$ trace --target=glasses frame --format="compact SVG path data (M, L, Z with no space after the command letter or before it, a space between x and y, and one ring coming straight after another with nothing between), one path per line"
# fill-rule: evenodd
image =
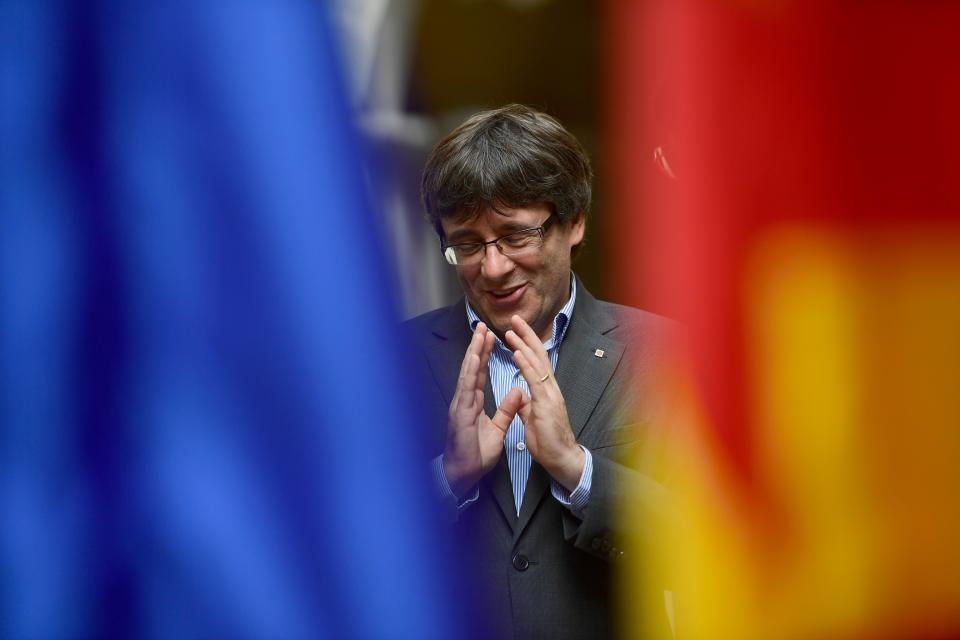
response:
M501 236L490 241L484 241L466 242L449 245L447 245L445 241L441 242L441 250L447 263L453 266L462 266L457 261L455 250L458 247L475 245L482 248L478 253L481 263L485 256L487 246L494 245L500 253L508 258L512 256L505 252L503 248L499 243L505 239L518 234L525 234L534 231L538 232L542 244L545 239L545 235L547 231L557 219L556 213L551 213L549 217L541 224L538 226L521 229Z

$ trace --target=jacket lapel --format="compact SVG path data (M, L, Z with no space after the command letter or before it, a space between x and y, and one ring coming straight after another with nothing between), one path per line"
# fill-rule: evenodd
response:
M449 308L449 312L441 316L431 330L438 339L425 353L433 376L444 397L447 406L449 406L455 393L461 365L472 335L468 326L463 299ZM494 497L506 520L512 528L517 519L510 477L505 454L501 454L500 459L494 468L483 478L482 482ZM494 415L497 407L491 384L488 376L484 396L484 410L488 416Z
M505 450L501 455L495 467L482 480L494 497L511 529L513 529L517 520L517 514L515 506L511 479ZM488 377L484 394L485 412L488 417L493 416L497 410L496 402L489 377Z
M617 317L605 310L577 279L577 298L569 326L560 349L555 376L566 403L569 421L574 435L579 439L585 425L599 401L622 357L625 346L606 335L618 325ZM546 471L535 461L531 468L513 540L517 541L550 488L551 480ZM597 355L597 349L602 350L602 356Z
M574 435L579 439L586 423L599 401L623 355L624 345L607 334L618 326L618 319L599 304L584 287L578 290L577 303L567 335L562 345L555 376L567 405L568 417Z

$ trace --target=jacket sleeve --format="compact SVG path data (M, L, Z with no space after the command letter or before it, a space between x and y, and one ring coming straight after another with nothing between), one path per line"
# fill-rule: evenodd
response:
M593 464L593 479L589 501L584 509L579 512L580 517L566 509L562 513L564 537L576 547L592 555L612 561L622 560L628 554L638 552L638 547L645 545L670 516L672 503L670 493L666 486L652 477L594 451Z
M672 473L673 438L681 411L676 372L674 325L668 325L654 338L649 331L626 331L620 337L628 344L623 359L582 433L581 445L586 446L593 454L593 475L589 500L584 508L576 513L565 510L562 514L564 539L587 553L614 562L641 551L654 542L662 545L664 528L674 520L676 504L669 486ZM644 340L642 349L631 350L631 341Z

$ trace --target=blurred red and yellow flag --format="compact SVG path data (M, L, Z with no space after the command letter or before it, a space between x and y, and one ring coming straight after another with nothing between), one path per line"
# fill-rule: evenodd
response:
M687 336L689 399L682 424L672 425L677 519L654 542L654 557L638 558L628 571L627 584L664 584L676 638L960 638L960 81L960 3L928 1L875 2L653 0L607 3L606 173L609 177L611 270L631 301L679 319ZM629 622L638 636L647 624L639 614Z

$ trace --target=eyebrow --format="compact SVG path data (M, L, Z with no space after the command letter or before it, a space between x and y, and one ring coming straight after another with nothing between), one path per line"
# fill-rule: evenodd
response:
M464 242L479 242L480 240L472 230L465 229L456 231L449 235L446 240L448 244L458 244Z

